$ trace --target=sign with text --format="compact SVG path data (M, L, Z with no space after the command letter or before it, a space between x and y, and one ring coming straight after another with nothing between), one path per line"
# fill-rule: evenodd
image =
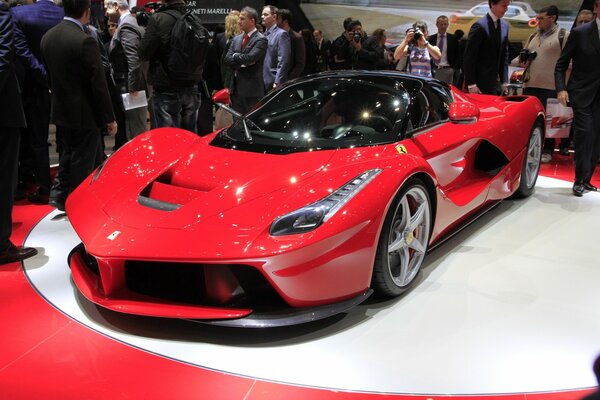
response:
M254 0L191 0L187 2L187 4L201 20L203 24L220 24L224 23L226 17L231 10L241 10L243 7L248 6L256 9L260 21L260 15L265 2L266 1Z

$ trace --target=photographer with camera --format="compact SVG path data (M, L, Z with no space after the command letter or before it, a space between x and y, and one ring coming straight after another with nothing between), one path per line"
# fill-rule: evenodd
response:
M176 127L185 129L197 133L196 123L201 100L198 84L201 80L205 61L209 46L209 33L201 24L199 19L186 6L184 0L162 0L162 6L149 16L145 34L139 43L138 54L141 61L149 61L148 82L153 87L152 102L156 127Z
M368 50L363 48L364 41L366 40L366 36L363 31L361 22L357 20L351 20L345 27L345 31L340 38L336 39L335 45L332 49L335 67L335 69L353 69L357 68L357 64L359 57L364 58L370 57Z
M531 35L519 56L512 60L511 65L525 68L523 75L523 94L537 97L545 107L549 98L556 98L557 94L555 85L554 68L568 37L569 32L558 26L557 21L560 12L554 4L541 9L537 15L536 20L538 24L536 32ZM555 139L545 139L542 157L542 162L550 162L555 145Z
M406 35L404 39L394 52L394 59L399 61L399 69L418 76L428 77L432 77L433 65L434 60L439 61L441 57L441 52L439 48L431 44L427 41L428 31L426 22L418 21L413 24L413 27L407 30ZM405 60L407 64L403 65Z

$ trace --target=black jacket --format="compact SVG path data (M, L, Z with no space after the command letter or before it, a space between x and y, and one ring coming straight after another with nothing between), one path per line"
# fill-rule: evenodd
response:
M170 39L171 31L176 21L172 16L164 12L168 10L177 10L183 14L186 10L185 4L183 3L172 4L160 9L150 17L146 31L139 45L138 54L141 61L149 61L148 83L152 85L158 90L163 90L175 87L190 87L196 85L199 81L189 80L173 80L168 77L164 68L164 64Z
M111 100L101 59L99 46L95 38L85 33L80 26L69 20L64 20L44 34L41 43L41 51L44 62L47 68L52 92L51 109L51 120L57 125L72 129L88 129L104 127L108 123L115 121Z

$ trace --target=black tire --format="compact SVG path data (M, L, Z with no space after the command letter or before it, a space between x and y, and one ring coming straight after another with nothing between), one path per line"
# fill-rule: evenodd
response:
M539 173L541 162L541 158L544 138L543 129L540 123L536 122L531 131L523 163L521 171L519 187L513 197L520 198L524 198L529 196L534 192L535 186Z
M421 180L412 177L400 190L394 200L386 216L378 244L371 285L375 292L382 296L392 297L400 295L408 289L414 281L419 272L427 251L433 223L431 204L429 193Z

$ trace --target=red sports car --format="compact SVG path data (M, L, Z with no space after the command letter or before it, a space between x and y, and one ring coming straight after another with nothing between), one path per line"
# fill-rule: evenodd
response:
M535 97L468 95L439 82L394 72L351 71L320 74L293 81L270 93L248 115L236 115L232 126L204 137L174 128L154 129L134 139L107 160L68 198L67 214L82 242L69 256L73 279L81 294L96 304L119 312L162 317L194 319L222 325L260 327L302 323L343 312L365 300L374 291L383 296L399 296L414 282L428 250L506 197L531 195L538 175L544 130L543 107ZM219 92L213 100L227 108L228 92Z

